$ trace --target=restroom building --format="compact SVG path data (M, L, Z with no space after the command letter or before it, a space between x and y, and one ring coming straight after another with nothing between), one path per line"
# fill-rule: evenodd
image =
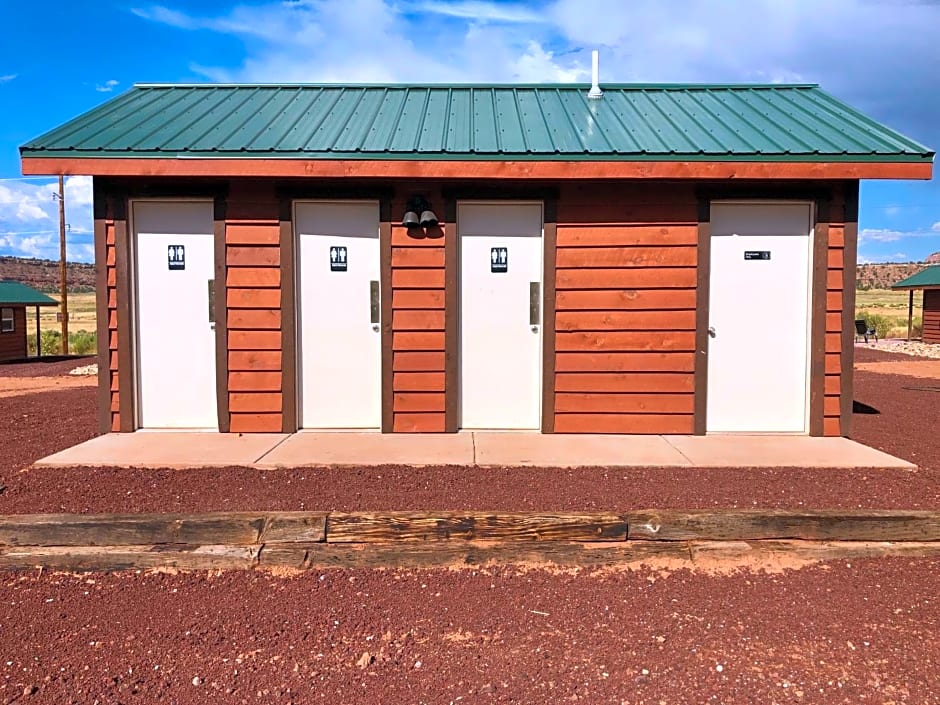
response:
M141 85L21 147L23 173L94 175L101 430L114 431L173 428L216 429L223 432L291 432L303 429L454 433L464 429L509 429L548 433L681 434L768 432L836 436L850 434L859 180L931 178L933 152L865 116L812 85L616 85L591 98L585 85Z

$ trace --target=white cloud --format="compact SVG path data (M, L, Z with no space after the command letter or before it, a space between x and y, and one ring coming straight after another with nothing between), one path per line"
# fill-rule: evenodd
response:
M538 23L548 21L544 15L522 4L501 3L468 0L461 2L430 1L417 4L416 10L456 18L478 21L487 21L517 23Z
M940 230L937 223L929 229L904 231L889 229L867 228L860 230L858 236L858 240L860 244L865 243L878 242L882 243L893 242L912 238L935 237Z
M940 233L940 221L937 222L935 222L931 227L932 232L936 232Z
M112 92L117 85L119 85L119 81L111 79L104 82L104 84L96 84L95 89L96 91L105 93Z
M8 74L4 75L0 75L0 84L9 82L17 78L18 74Z
M0 254L57 259L59 254L58 233L58 202L52 198L58 189L55 179L44 183L24 179L4 181L0 186ZM93 248L90 243L93 230L92 196L92 178L87 176L70 176L65 179L66 220L68 227L66 239L69 256L82 261L93 260Z

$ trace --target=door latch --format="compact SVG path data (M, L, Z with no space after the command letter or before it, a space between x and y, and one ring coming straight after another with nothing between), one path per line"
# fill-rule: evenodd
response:
M376 280L372 280L370 283L370 322L377 325L380 321L380 282Z
M208 279L208 298L207 296L208 303L208 321L213 324L215 323L215 296L214 279Z
M708 326L708 333L709 337L714 338L716 337L716 333L715 328L710 326L709 328Z
M529 289L529 322L530 326L538 326L541 322L541 287L540 282L530 282Z

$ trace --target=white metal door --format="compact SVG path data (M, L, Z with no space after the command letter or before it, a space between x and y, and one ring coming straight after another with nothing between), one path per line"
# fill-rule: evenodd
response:
M320 429L378 429L381 425L381 364L379 206L377 202L299 202L295 204L295 230L299 245L299 313L300 427Z
M707 426L708 432L738 432L807 433L808 415L812 205L808 203L750 203L713 203L711 207L711 256L709 310Z
M136 201L132 203L132 220L135 238L137 297L138 420L140 428L177 428L218 429L215 352L215 329L211 291L214 285L213 203L209 202Z
M539 429L541 409L542 307L542 203L467 203L458 205L458 229L460 236L460 393L461 427L468 429Z

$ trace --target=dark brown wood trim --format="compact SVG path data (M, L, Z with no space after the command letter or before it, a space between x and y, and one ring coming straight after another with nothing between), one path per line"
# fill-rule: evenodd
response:
M786 183L788 182L770 183L752 182L754 183L714 183L702 185L696 189L696 195L700 201L733 200L781 200L817 201L830 198L831 194L830 188L824 183L816 184L808 184L804 182Z
M830 211L830 200L826 198L818 198L815 203L814 230L812 249L812 275L810 309L811 322L810 327L810 388L809 411L809 436L822 436L824 432L825 362L826 308Z
M381 313L381 392L382 396L381 405L382 412L381 425L381 433L392 433L394 425L393 318L392 297L393 299L391 256L392 247L391 242L392 227L391 218L391 199L385 198L380 203L379 245L380 249Z
M850 437L852 430L852 419L854 400L854 343L855 331L854 324L856 300L856 272L858 231L859 181L846 182L844 189L845 197L844 251L843 256L843 320L841 366L840 431L842 436Z
M543 238L542 345L542 390L541 409L542 413L541 428L542 433L554 433L555 407L556 316L556 264L557 242L557 206L555 200L545 202L544 211Z
M459 318L460 286L459 269L460 265L459 238L456 215L457 211L456 199L445 196L444 209L446 222L445 229L445 433L455 433L459 430L460 418L459 359Z
M441 193L446 202L452 202L456 211L456 201L493 200L497 201L506 200L514 201L525 200L542 201L546 203L556 204L560 196L559 189L554 187L536 186L522 182L504 182L498 185L484 185L471 183L463 184L453 184L443 187ZM554 213L546 212L544 216L545 222L553 222L557 219Z
M281 341L282 363L282 433L292 433L298 431L298 402L297 395L298 385L297 362L298 342L296 328L296 281L295 266L296 248L293 227L293 200L283 196L279 202L279 234L281 273Z
M128 201L124 192L114 192L113 197L115 239L117 318L119 328L118 339L119 410L120 432L134 432L138 427L138 421L136 404L137 396L135 354L134 355L137 322L134 313L134 287L132 282L131 247L131 237L128 222Z
M107 280L107 261L106 222L108 215L108 195L105 184L99 179L93 179L94 238L96 277L96 321L97 343L98 385L97 401L98 409L98 431L103 434L111 431L111 415L109 322Z
M229 406L228 371L227 289L226 246L226 197L217 195L214 199L214 225L213 229L215 262L214 275L214 296L216 347L216 386L218 425L220 433L229 433L231 420Z
M172 199L177 198L189 200L196 199L214 199L227 193L228 189L228 180L193 178L166 178L154 181L144 179L126 178L120 180L120 188L128 199Z
M711 239L710 228L710 200L702 197L698 203L697 283L696 300L696 335L694 371L694 408L693 431L694 435L705 435L707 431L708 356L709 336L710 260Z
M338 185L334 182L312 183L308 180L301 181L278 181L275 187L275 192L279 198L293 200L378 200L384 203L390 203L394 195L394 188L386 186L379 186L373 183L365 183L360 185L350 184Z

